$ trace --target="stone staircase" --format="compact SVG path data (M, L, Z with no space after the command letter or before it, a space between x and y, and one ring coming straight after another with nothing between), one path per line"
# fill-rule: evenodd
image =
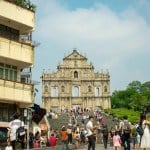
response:
M67 113L60 113L62 114L58 114L58 118L53 117L52 119L48 118L49 123L51 128L53 128L55 130L60 130L62 126L67 126L69 122L69 117Z
M48 118L48 121L50 125L50 127L54 129L55 130L61 130L62 126L66 126L67 127L69 123L69 117L67 113L60 113L59 115L58 113L58 117L56 120L55 118L53 119ZM112 117L104 113L102 114L105 121L108 126L109 130L112 126L114 127L117 123L118 125L118 121L113 119ZM78 123L80 127L82 125L81 120L82 122L82 117L80 114L77 118L77 125ZM93 115L93 113L89 113L88 115ZM95 125L97 121L95 119L94 123ZM87 120L88 122L88 119Z
M69 121L69 117L67 113L60 113L62 114L58 114L58 118L56 120L55 116L53 119L47 118L47 119L49 123L51 128L58 131L61 131L62 126L66 126L67 128ZM103 117L105 121L108 126L109 130L112 126L114 127L118 122L119 121L115 120L110 116L104 113L103 112ZM77 125L78 123L81 128L82 124L82 117L81 115L77 117ZM61 148L61 144L62 144L60 140L60 137L57 144L57 147L58 149ZM74 145L69 145L70 149L73 149L71 150L75 149L75 145L73 144ZM84 146L83 144L79 146L81 147L79 148L84 149L85 144ZM97 122L95 118L95 120L93 124L96 125ZM93 113L88 114L91 115L93 115ZM59 134L58 136L60 136ZM87 120L88 122L88 119Z

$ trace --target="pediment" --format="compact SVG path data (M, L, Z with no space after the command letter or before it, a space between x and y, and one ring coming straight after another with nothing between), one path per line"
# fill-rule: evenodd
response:
M64 58L63 60L87 60L87 58L81 54L76 50L72 50L74 51L72 53L65 57Z

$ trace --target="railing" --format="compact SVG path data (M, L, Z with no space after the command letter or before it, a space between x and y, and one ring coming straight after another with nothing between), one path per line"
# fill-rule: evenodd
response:
M14 100L18 102L27 103L32 103L34 98L34 85L30 84L21 83L19 82L11 81L0 79L0 97L4 99L5 100L14 101Z
M27 67L30 65L28 64L33 64L33 59L34 59L33 57L34 53L33 49L34 49L32 44L26 43L22 43L11 40L1 37L0 38L0 56L7 57L11 58L9 59L19 60L17 61L27 62L23 64L22 63L23 67Z

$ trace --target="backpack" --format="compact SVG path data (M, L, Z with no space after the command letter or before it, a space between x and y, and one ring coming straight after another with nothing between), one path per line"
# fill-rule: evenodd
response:
M24 141L25 133L26 133L24 127L22 126L20 127L16 130L16 141L19 142L23 142Z
M107 127L103 127L103 136L106 136L104 137L108 136L108 128Z
M144 134L144 130L142 126L140 125L139 124L136 128L137 133L141 136Z
M123 130L124 134L130 134L131 132L131 130L129 122L126 120L124 121L123 122Z

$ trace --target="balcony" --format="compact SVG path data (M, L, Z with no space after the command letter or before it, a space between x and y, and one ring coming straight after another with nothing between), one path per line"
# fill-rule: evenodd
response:
M31 84L24 84L19 82L15 82L7 80L0 79L0 101L12 103L16 103L15 102L20 104L20 105L24 103L26 104L30 104L33 103L34 97L33 88L35 87Z
M33 46L29 43L22 43L14 41L1 37L0 38L0 58L1 62L2 62L15 65L21 68L25 68L31 66L33 64L34 60L34 50Z
M30 10L15 4L15 3L10 2L5 0L5 1L3 0L1 1L0 2L0 23L5 25L11 27L20 31L20 33L25 33L33 30L34 29L35 15L34 11L32 11Z

